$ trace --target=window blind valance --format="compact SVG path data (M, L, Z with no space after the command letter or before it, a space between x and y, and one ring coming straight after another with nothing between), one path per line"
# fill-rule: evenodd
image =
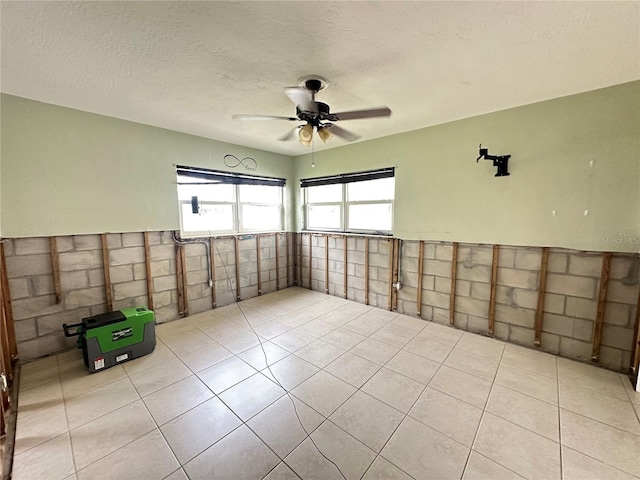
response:
M349 173L320 177L304 179L300 179L300 187L308 187L325 185L350 183L354 182L371 180L394 177L396 168L392 167L381 169L368 171Z
M256 185L277 186L282 187L286 186L286 179L280 178L257 176L248 175L196 167L177 165L176 167L177 175L184 177L209 181L211 183L222 183L238 185Z

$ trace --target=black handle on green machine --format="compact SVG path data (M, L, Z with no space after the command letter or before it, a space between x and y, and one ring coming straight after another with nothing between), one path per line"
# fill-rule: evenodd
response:
M73 324L69 325L65 323L61 326L63 326L64 332L66 337L80 336L82 329L76 327L82 327L82 323ZM73 333L68 330L71 328L77 328L77 330Z

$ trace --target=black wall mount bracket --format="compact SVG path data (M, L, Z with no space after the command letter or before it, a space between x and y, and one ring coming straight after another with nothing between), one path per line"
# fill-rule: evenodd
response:
M487 148L482 148L481 143L479 146L479 155L475 162L477 162L481 159L493 161L493 166L497 167L497 173L494 175L497 177L505 176L509 176L508 167L508 162L511 155L490 155Z

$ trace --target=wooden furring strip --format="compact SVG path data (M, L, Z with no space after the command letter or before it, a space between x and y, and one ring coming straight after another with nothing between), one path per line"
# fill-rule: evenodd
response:
M240 274L240 270L239 247L239 237L234 235L235 245L235 262L236 284L236 301L241 301Z
M401 240L396 238L393 243L394 247L393 264L393 278L392 301L392 310L396 311L397 307L397 303L399 287L399 260L401 248Z
M212 307L214 310L217 306L216 287L215 281L216 283L215 260L215 249L214 238L210 237L209 241L210 253L211 264L210 266L211 270L211 274L212 286L211 285L212 293Z
M450 294L449 317L449 322L452 326L454 323L455 304L456 286L457 264L458 242L453 242L452 247L452 254L451 277L451 289Z
M497 280L498 265L499 245L495 244L493 246L492 273L491 276L490 304L489 307L489 322L488 329L490 335L494 335L495 325L496 292Z
M347 236L344 236L344 256L343 260L344 280L344 291L343 295L346 300L347 296L347 281L348 277L347 266L347 258L348 252L347 248L348 240Z
M279 258L279 236L277 232L275 234L275 256L276 278L276 290L279 290L280 282Z
M107 234L103 233L101 236L102 250L103 268L105 287L107 309L109 312L113 311L113 300L110 276L109 254L108 247L107 238Z
M538 291L538 296L537 307L534 326L534 344L537 348L541 346L541 337L543 322L547 273L548 267L549 247L542 247L542 255Z
M418 264L417 292L417 316L421 318L422 293L423 274L424 254L424 241L419 241Z
M603 256L598 303L596 319L594 331L591 361L595 362L599 361L600 347L604 318L609 276L612 253L610 252L604 252Z
M145 258L146 284L147 284L147 297L148 307L150 310L154 310L153 289L153 282L150 259L151 259L150 248L149 234L145 231L143 235Z
M57 246L57 237L49 237L50 251L53 278L55 297L56 297L55 302L56 304L60 304L62 300L62 293L60 277L59 260L59 256Z
M364 268L364 293L365 305L369 305L369 244L370 238L365 236L365 248L364 263L365 261Z
M388 290L388 310L391 311L393 307L393 280L394 258L394 239L390 238L388 244L389 242L389 264L388 269L389 267Z
M291 279L290 274L290 243L289 239L290 235L288 232L285 232L285 241L286 263L286 287L289 287Z
M308 235L309 241L309 272L308 276L309 280L309 287L307 287L311 290L313 289L312 286L312 235L310 234Z
M631 360L630 371L636 375L640 375L640 289L639 291L636 311L633 341L631 356Z
M296 231L292 233L293 265L293 284L298 287L298 252L297 241L298 235Z
M6 261L4 243L0 242L0 287L2 290L2 304L6 318L7 333L9 341L10 356L13 361L18 360L18 354L17 341L15 331L15 327L10 290L6 265Z
M304 244L305 238L305 234L301 233L299 235L299 282L300 286L304 288L303 263Z
M1 372L5 373L9 381L13 381L13 367L12 363L17 360L17 356L14 358L11 344L16 342L15 332L13 328L10 328L4 306L4 293L2 288L0 288L0 348L2 352L1 360L2 360ZM3 395L4 407L9 408L8 395ZM2 275L4 276L5 269L2 267Z
M186 253L186 246L182 245L180 250L182 267L183 272L182 276L184 296L184 315L188 316L189 312L188 299L188 278L187 274Z
M324 235L325 245L325 291L328 295L329 293L329 248L328 243L329 239L328 235Z
M262 284L261 277L261 235L257 233L256 238L257 260L257 278L258 296L261 296L262 292L261 288Z
M8 336L7 319L4 310L0 305L0 358L0 372L5 374L7 382L9 386L13 383L13 363L14 361L11 357L11 353L10 340ZM2 398L1 404L3 410L0 414L2 415L2 420L4 420L5 412L9 410L9 388L5 391L1 392ZM2 427L0 435L6 433Z
M185 304L184 299L185 295L184 288L183 276L182 253L182 245L176 243L175 247L176 259L176 277L177 283L178 305L178 312L179 316L184 316Z
M295 254L295 259L297 263L296 274L296 284L300 286L300 287L304 287L303 283L302 266L302 255L304 239L304 235L301 233L296 234L297 242Z
M11 386L13 382L13 372L8 335L8 331L6 327L6 318L4 309L0 307L0 335L0 372L6 376L7 385ZM9 395L10 390L8 387L6 390L0 391L0 435L4 435L6 432L6 427L5 418L10 410Z
M188 280L187 276L186 253L185 254L186 247L183 245L181 245L180 253L181 257L182 270L182 274L183 290L184 294L183 303L184 307L183 310L184 316L188 316L189 312L188 301Z

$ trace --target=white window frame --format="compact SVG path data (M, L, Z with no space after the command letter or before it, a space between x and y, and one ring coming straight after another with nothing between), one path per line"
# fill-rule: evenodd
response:
M236 199L236 210L235 219L237 223L236 228L237 226L238 233L254 233L279 232L284 231L284 193L285 187L279 187L279 203L251 202L242 202L240 196L240 185L236 185L235 193ZM260 206L279 206L279 228L272 230L246 229L242 228L243 224L243 205Z
M371 200L359 201L348 201L348 185L355 182L340 182L336 181L335 184L341 183L342 189L342 198L340 202L316 202L310 203L308 200L308 189L313 187L301 187L303 191L303 202L304 200L303 212L304 230L318 232L326 231L331 232L388 235L393 235L394 211L395 191L394 194L394 199ZM391 230L375 230L348 228L349 224L349 207L352 205L390 205L391 209ZM309 206L332 206L335 205L339 206L340 214L340 228L330 228L326 227L320 228L315 228L309 227ZM392 175L388 176L395 179L395 168ZM368 181L372 179L364 179L361 181Z
M198 200L198 204L200 208L219 205L231 206L232 210L232 228L225 230L187 231L184 230L183 209L186 205L190 210L192 205L190 200L179 200L180 233L184 238L217 235L228 235L248 233L263 233L280 232L284 231L285 217L285 207L284 202L286 187L283 179L274 179L283 181L283 185L273 185L272 188L279 188L279 203L253 202L242 202L240 196L241 183L234 183L234 174L228 173L229 177L229 184L233 184L233 201L224 201ZM243 228L242 208L244 205L259 206L277 206L279 209L279 226L275 229L267 230ZM184 167L178 166L178 168L192 168L196 170L209 171L208 169L198 169L195 167ZM223 176L228 172L210 171L215 172ZM176 173L180 177L180 170ZM205 180L202 185L208 184ZM178 180L178 186L182 183ZM248 179L249 176L242 176ZM226 184L223 180L221 183ZM252 185L248 183L246 185Z
M346 201L346 186L349 184L345 184L344 196L345 200L344 205L345 231L357 233L373 233L387 235L393 235L394 211L394 199L390 200L387 199L378 201L373 200L367 201ZM391 211L391 229L387 231L376 230L376 231L361 229L347 228L349 225L349 206L354 205L368 205L390 205Z
M180 206L179 210L180 216L180 233L184 238L205 236L209 236L212 234L231 234L238 233L238 223L237 202L226 202L216 201L218 202L211 201L199 200L198 204L202 208L206 208L207 205L213 206L220 205L231 205L232 209L232 221L233 225L231 230L200 231L185 231L183 225L183 207L186 205L191 210L191 201L185 200L179 200Z

